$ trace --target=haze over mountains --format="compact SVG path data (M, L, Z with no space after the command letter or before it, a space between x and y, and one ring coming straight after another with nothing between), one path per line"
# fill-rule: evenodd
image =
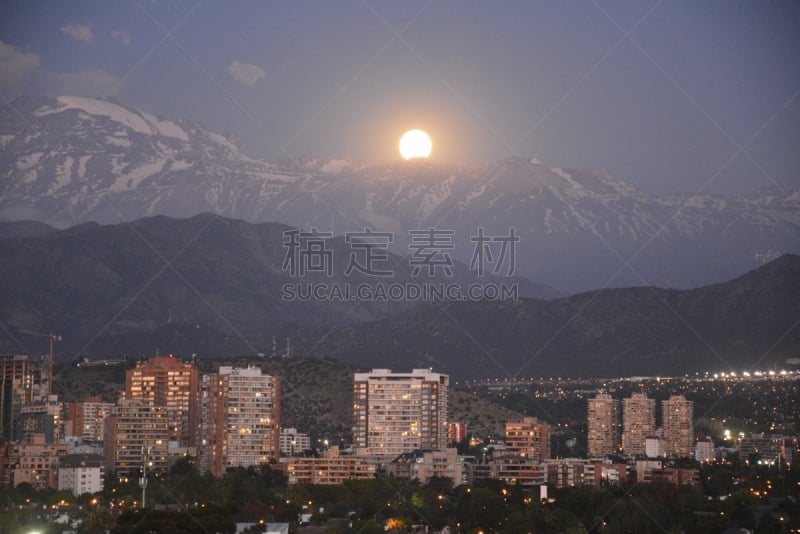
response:
M455 231L456 257L468 264L472 250L469 239L481 226L491 235L507 235L512 227L521 238L516 253L516 273L536 282L567 291L635 285L687 288L723 281L787 252L800 252L800 191L774 189L732 199L703 193L652 197L603 172L567 170L549 167L533 159L511 158L487 166L465 167L416 161L369 167L351 161L321 161L311 158L288 161L267 161L249 158L233 141L188 120L161 118L108 101L71 97L48 98L24 97L13 101L19 116L9 106L0 110L0 220L37 220L60 228L83 222L115 223L158 214L182 217L211 212L252 222L275 222L341 234L366 227L395 233L394 250L401 256L408 253L408 229L434 228Z

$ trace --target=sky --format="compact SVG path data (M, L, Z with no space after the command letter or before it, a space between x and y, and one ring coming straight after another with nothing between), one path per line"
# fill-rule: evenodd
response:
M707 192L734 195L765 187L800 187L800 3L751 1L512 1L482 2L421 1L249 2L139 0L132 2L3 2L0 30L0 105L10 105L22 94L109 97L144 111L187 118L237 139L251 156L268 158L291 157L349 158L375 164L399 159L397 144L404 130L423 129L433 138L432 160L445 163L483 165L511 156L534 157L552 166L604 170L650 194Z

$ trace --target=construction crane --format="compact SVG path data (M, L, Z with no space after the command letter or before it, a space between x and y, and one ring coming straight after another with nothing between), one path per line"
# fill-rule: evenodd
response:
M62 341L62 336L53 334L52 332L48 333L42 333L22 330L21 333L33 336L49 338L49 367L48 390L48 395L52 395L53 375L54 344L54 341Z

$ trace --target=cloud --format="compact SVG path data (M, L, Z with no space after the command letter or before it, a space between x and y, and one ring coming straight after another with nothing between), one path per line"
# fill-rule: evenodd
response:
M75 24L69 23L61 28L61 32L71 37L80 42L83 42L87 44L91 44L93 40L93 32L90 24Z
M231 76L241 83L252 88L260 79L267 77L264 69L257 65L233 60L228 67L228 71Z
M131 40L130 34L126 31L112 30L111 35L112 38L121 42L126 46L130 46Z
M0 41L0 88L5 92L11 92L18 88L27 77L38 69L40 65L40 58L36 53L30 52L26 52L10 44Z

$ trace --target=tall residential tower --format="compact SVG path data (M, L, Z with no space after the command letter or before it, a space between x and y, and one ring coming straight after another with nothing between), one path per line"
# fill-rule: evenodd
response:
M588 453L591 458L602 457L619 452L619 402L606 393L600 393L594 398L588 400Z
M408 373L395 373L387 369L375 369L368 373L356 373L354 379L354 409L353 436L356 453L380 459L392 459L401 454L418 449L442 449L447 446L448 434L447 414L449 377L426 369L415 369Z
M623 400L623 425L622 444L623 452L629 456L644 455L646 438L655 432L655 413L656 401L647 397L645 393L633 393L631 397Z
M673 395L667 400L662 401L663 429L663 438L665 442L667 457L690 457L694 455L693 401L688 400L682 395Z
M222 476L229 467L246 467L267 462L271 459L278 459L280 452L280 381L278 377L262 374L261 369L254 367L242 368L220 367L218 374L203 375L202 420L200 436L200 464L216 476Z

